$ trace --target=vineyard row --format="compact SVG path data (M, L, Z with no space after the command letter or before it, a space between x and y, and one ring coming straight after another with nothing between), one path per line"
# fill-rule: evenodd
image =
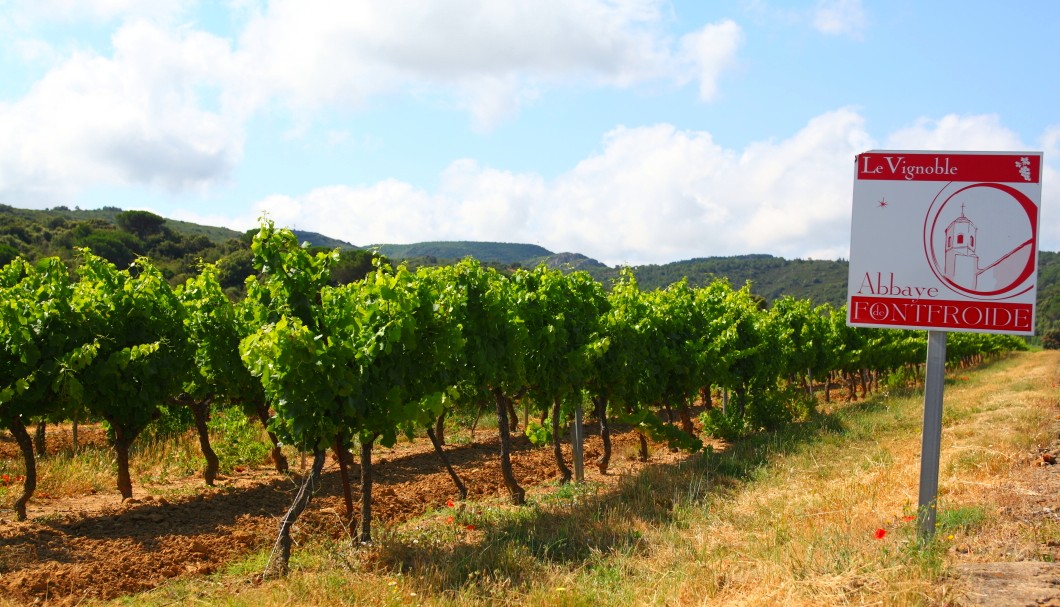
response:
M863 394L890 372L918 369L925 359L926 339L922 332L847 327L843 310L786 297L766 306L748 290L720 281L696 289L683 280L661 290L641 291L632 273L625 270L609 291L584 272L566 272L542 266L505 275L469 259L445 267L393 268L381 263L365 279L337 287L329 283L337 252L310 252L290 232L263 221L252 245L258 274L247 279L247 298L233 303L220 287L216 268L208 265L182 285L172 288L146 259L122 270L85 249L73 272L55 257L32 263L18 259L0 269L0 419L19 444L27 466L22 494L14 505L20 520L36 486L36 466L27 426L32 420L94 417L107 423L118 466L117 487L124 498L132 495L129 448L166 405L191 406L207 461L206 482L212 484L218 467L205 428L211 404L238 405L268 425L278 469L287 468L278 445L287 443L313 455L313 466L281 527L275 568L284 572L290 551L289 527L312 498L328 449L339 454L348 510L353 513L345 453L358 446L361 469L360 540L371 540L371 458L374 444L393 445L399 435L425 431L444 460L441 418L455 409L493 409L498 419L502 472L513 503L523 503L525 493L512 472L510 457L516 402L545 421L523 429L533 441L552 444L563 481L572 478L559 447L562 426L585 405L594 413L605 448L597 465L605 472L610 458L609 424L616 421L635 427L643 436L695 451L701 446L691 415L693 401L704 405L700 420L705 432L731 438L790 422L809 413L816 402L813 385L822 385L827 400L838 381L853 399L859 386ZM951 365L1026 347L1021 338L956 332L946 347ZM458 474L448 467L463 494Z

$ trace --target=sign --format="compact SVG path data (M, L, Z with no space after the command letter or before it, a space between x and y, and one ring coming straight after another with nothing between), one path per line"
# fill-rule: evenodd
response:
M848 285L848 325L857 326L1032 335L1034 330L1042 156L1040 152L994 153L897 151L870 151L856 156Z

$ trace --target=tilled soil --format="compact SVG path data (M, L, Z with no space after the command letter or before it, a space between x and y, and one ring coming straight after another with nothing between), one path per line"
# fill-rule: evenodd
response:
M0 596L15 602L72 605L89 598L107 599L145 591L176 578L206 575L274 541L279 522L297 491L298 475L286 476L264 466L219 479L215 488L205 487L197 477L182 478L167 486L134 487L137 493L172 494L172 489L184 487L191 495L169 498L147 496L122 502L116 494L30 501L28 522L15 522L11 511L0 511ZM426 440L376 450L373 468L373 520L393 524L412 518L459 498L455 485ZM499 467L499 448L495 439L468 445L446 447L446 453L469 490L469 500L508 495ZM345 512L337 464L330 457L322 478L322 486L303 517L304 524L294 534L323 533L342 538L344 530L340 514ZM558 477L551 449L533 448L523 436L515 439L512 460L516 478L526 489ZM603 448L597 435L585 438L586 480L612 481L622 472L634 472L644 464L629 457L639 439L632 432L615 435L611 474L605 477L591 464ZM657 448L651 464L685 457ZM60 447L70 438L53 429L47 440ZM0 456L17 457L10 442L0 442ZM354 500L360 499L354 479ZM90 435L82 430L82 441ZM351 472L356 480L357 466Z

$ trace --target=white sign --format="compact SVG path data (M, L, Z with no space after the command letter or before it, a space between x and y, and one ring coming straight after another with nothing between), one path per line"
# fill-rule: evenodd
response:
M859 326L1032 335L1034 328L1042 157L1040 152L1001 153L983 152L870 151L856 156L848 285L848 325Z

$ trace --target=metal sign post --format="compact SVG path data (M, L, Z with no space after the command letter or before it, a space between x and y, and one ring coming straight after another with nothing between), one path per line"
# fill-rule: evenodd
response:
M921 541L929 541L935 536L941 442L944 382L946 351L946 331L928 331L928 337L924 400L920 481L917 519L918 537Z

